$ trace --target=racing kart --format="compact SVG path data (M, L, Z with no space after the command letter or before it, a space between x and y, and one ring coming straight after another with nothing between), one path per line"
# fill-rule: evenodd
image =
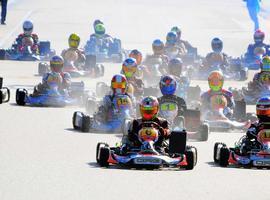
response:
M121 40L115 38L111 41L107 41L106 39L100 38L92 38L91 36L90 40L88 40L85 46L85 54L88 55L96 56L97 63L98 62L114 62L121 63L126 58L126 54L128 54L122 49Z
M257 121L257 118L255 114L246 112L246 105L245 101L235 101L235 107L232 113L221 101L220 95L215 95L214 94L213 99L217 99L215 100L221 104L218 107L214 106L209 110L205 110L203 113L203 118L209 125L211 131L226 132L233 130L241 130L243 131L247 129L251 122Z
M153 169L157 168L166 167L183 168L187 170L192 170L196 166L197 162L197 150L195 147L186 145L186 131L172 131L169 140L168 144L165 140L161 148L155 144L160 136L159 130L158 132L159 125L155 123L148 123L146 122L142 124L142 127L138 134L138 138L140 145L133 146L131 145L126 146L125 144L121 146L111 147L105 143L98 143L96 150L96 160L98 164L102 167L107 167L110 165L117 165L129 167Z
M231 88L229 89L233 92L234 98L239 99L241 99L246 102L246 104L252 105L256 104L257 100L261 97L270 95L270 84L268 83L263 84L258 82L256 86L254 88L254 83L250 82L248 86L249 87L242 87L242 89ZM270 78L270 77L268 74L269 78Z
M250 70L259 70L260 68L261 63L263 55L265 55L266 51L264 47L258 47L254 49L254 54L251 54L247 53L243 56L241 57L243 65L249 69Z
M4 78L0 77L0 104L8 102L10 99L10 92L9 88L5 87L3 87L3 79Z
M248 68L243 65L240 58L235 58L237 59L230 58L229 61L229 65L227 66L223 66L218 63L216 63L210 66L209 68L205 69L206 68L200 66L198 67L190 66L186 67L186 72L191 80L207 80L207 79L209 75L212 71L220 71L223 75L225 79L226 80L230 80L243 81L247 80L248 76Z
M105 69L103 64L97 64L96 61L96 57L94 56L89 55L87 56L86 57L86 62L81 65L77 67L75 66L73 62L66 62L64 66L64 72L68 72L71 76L72 77L79 77L86 76L95 77L95 78L104 76L104 73ZM47 73L50 72L50 67L48 63L44 62L40 62L38 65L38 73L41 77L42 76Z
M122 128L123 121L126 119L130 119L130 118L134 117L135 111L133 107L128 103L128 99L126 98L130 98L126 95L118 95L116 96L115 96L112 103L113 103L112 109L114 109L109 113L108 113L103 105L98 105L98 102L93 101L92 99L87 101L89 102L87 104L93 103L92 107L91 105L92 110L90 111L93 111L93 105L99 106L98 111L93 114L94 115L89 114L89 108L86 107L88 114L78 111L74 112L72 120L74 130L79 130L83 132L89 132L90 130L96 132L121 132ZM106 116L109 115L111 116Z
M50 46L50 42L48 41L40 41L38 45L39 49L38 53L36 53L32 52L31 47L31 45L26 45L24 49L21 52L17 51L18 47L19 46L15 43L13 44L11 48L6 50L4 49L0 49L0 60L9 60L28 61L48 60L55 55L55 50L51 49Z
M268 129L264 129L259 132L257 136L257 141L254 140L250 141L251 145L250 143L251 148L246 152L242 152L241 149L242 143L246 140L246 136L244 136L240 139L238 143L235 144L235 147L231 148L228 148L226 144L219 142L215 143L214 148L214 156L213 154L215 164L219 165L223 167L226 167L230 165L246 167L266 168L270 169L270 130Z
M32 106L59 107L63 107L69 105L78 105L83 104L86 97L86 93L84 89L84 83L82 82L73 82L68 90L59 90L57 85L51 85L47 88L43 90L40 94L37 95L31 94L24 88L18 88L16 91L16 103L21 106L28 105Z

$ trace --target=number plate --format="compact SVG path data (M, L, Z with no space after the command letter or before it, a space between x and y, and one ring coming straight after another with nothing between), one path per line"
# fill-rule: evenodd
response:
M150 158L146 157L143 157L139 158L135 158L134 161L135 164L148 165L158 165L162 164L162 160L158 158L148 157Z

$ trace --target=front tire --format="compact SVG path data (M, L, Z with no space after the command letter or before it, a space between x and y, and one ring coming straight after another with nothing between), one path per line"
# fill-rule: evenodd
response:
M17 89L16 92L16 103L21 106L24 106L26 102L25 101L26 95L27 95L25 90L23 90Z

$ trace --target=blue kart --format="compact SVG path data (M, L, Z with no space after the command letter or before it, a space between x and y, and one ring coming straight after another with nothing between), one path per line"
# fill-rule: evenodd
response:
M23 52L18 52L17 49L17 45L15 42L10 49L0 49L0 60L10 60L27 61L31 61L48 60L53 56L55 55L55 50L51 49L50 46L50 42L48 41L40 41L39 44L39 52L38 54L33 52L32 51L30 46L27 46L24 50Z
M126 54L124 50L122 49L121 42L119 39L114 38L113 41L109 42L106 42L104 39L90 38L90 40L88 40L85 46L85 54L87 55L91 55L96 56L96 61L99 62L114 62L121 63L126 58Z
M78 83L73 83L70 90L64 90L58 91L58 87L52 86L46 89L41 93L37 95L30 94L29 95L27 90L23 88L18 88L16 91L16 102L17 104L22 106L26 105L35 106L44 106L59 107L63 107L69 105L77 105L83 103L83 101L85 97L84 89L84 85L83 81Z

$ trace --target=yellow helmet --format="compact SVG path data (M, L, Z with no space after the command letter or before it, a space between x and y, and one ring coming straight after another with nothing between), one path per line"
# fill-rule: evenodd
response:
M70 49L71 48L78 48L78 47L80 43L80 38L77 34L73 33L69 36L68 42L69 44Z

